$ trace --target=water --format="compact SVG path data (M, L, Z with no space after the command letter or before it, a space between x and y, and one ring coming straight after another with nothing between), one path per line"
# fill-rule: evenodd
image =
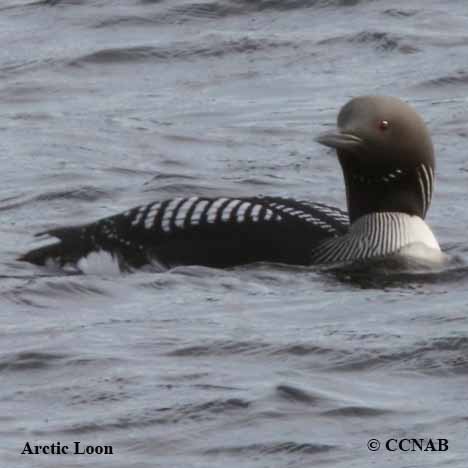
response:
M434 274L385 277L322 273L307 269L264 264L221 271L199 267L181 267L165 273L138 272L131 275L68 276L14 261L16 256L30 248L34 232L61 225L90 221L145 202L177 195L232 195L275 194L344 205L343 183L334 154L312 142L314 136L333 125L338 108L352 96L372 93L396 95L409 101L424 117L433 135L438 161L436 192L428 220L444 250L466 260L468 111L466 58L468 15L464 1L254 0L161 1L139 0L40 1L4 0L0 9L0 87L1 227L0 458L2 467L80 467L84 466L141 467L369 467L465 467L468 454L466 442L468 353L467 274L463 267ZM367 444L372 437L384 442L392 438L447 438L450 448L444 452L368 451ZM26 443L73 445L74 440L84 445L112 445L114 455L20 455Z

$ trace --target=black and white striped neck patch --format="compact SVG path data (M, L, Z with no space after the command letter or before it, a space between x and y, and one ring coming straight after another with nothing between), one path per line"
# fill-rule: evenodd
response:
M433 249L440 250L438 243L429 227L420 217L398 212L378 212L363 216L352 224L348 233L340 237L324 241L311 252L311 264L330 264L355 261L387 256L397 252L406 246L415 243L421 243Z
M432 167L421 164L416 170L419 189L420 194L422 202L422 208L423 216L425 216L429 208L431 201L433 192L434 180L434 171Z

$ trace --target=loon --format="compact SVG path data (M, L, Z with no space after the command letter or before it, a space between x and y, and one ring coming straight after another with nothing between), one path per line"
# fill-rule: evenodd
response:
M419 244L425 256L428 252L442 255L438 242L424 219L430 205L433 191L435 162L431 137L423 120L409 105L397 98L382 96L362 96L351 99L339 111L336 130L319 135L315 141L335 150L343 172L346 191L347 211L321 203L270 196L209 198L194 196L152 202L88 224L52 229L36 235L54 237L55 243L29 251L17 259L39 265L48 265L51 261L62 267L69 264L77 265L88 256L104 251L116 261L121 271L153 264L168 268L180 265L201 265L213 267L227 267L262 261L301 265L321 265L377 259L408 252L408 247Z

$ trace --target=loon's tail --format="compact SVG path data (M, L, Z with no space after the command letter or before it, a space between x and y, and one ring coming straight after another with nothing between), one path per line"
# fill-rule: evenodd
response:
M78 226L76 227L68 227L55 229L36 234L36 237L47 236L47 239L54 243L33 249L19 257L18 260L28 262L42 266L51 261L61 266L71 263L75 263L81 258L86 256L95 249L95 245L91 241L92 237L86 234L87 226Z

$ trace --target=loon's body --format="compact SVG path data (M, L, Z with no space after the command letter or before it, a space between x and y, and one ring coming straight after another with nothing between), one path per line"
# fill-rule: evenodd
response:
M290 264L307 265L311 263L311 245L346 234L348 227L348 217L345 211L322 204L277 197L225 198L190 197L172 199L140 206L93 223L77 227L66 227L48 231L44 234L60 239L60 242L33 250L20 259L41 265L51 259L62 265L74 264L93 252L104 251L113 255L121 266L137 268L150 263L156 263L166 268L186 264L194 264L215 267L226 267L261 261L269 261Z
M54 229L42 234L58 239L54 244L35 249L22 256L21 260L43 265L51 261L60 265L75 264L95 252L106 252L116 259L122 269L154 263L168 267L185 264L225 267L261 261L268 261L302 265L325 264L380 258L405 251L409 245L420 244L433 251L440 252L438 243L424 220L432 196L434 177L434 160L432 144L426 127L419 115L406 104L396 98L368 96L352 99L339 112L337 130L317 137L317 142L335 149L345 177L348 212L323 204L278 197L221 198L188 197L154 202L86 225Z

